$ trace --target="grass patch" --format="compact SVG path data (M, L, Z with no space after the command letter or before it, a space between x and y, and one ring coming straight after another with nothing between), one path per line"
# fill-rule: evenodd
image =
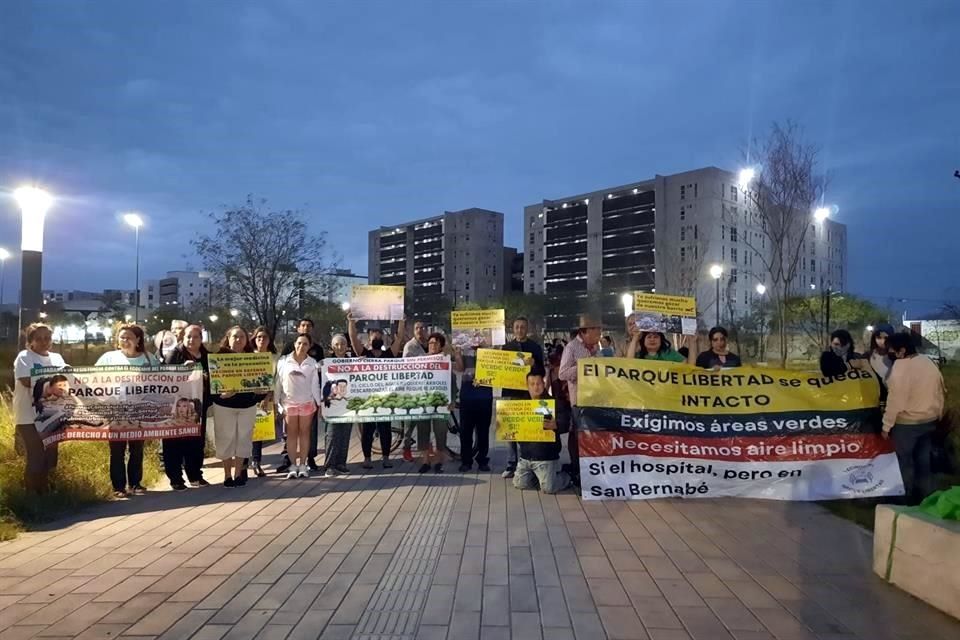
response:
M21 531L35 525L50 521L84 506L108 500L113 492L109 477L109 451L106 442L68 442L60 444L58 468L51 475L51 492L42 496L28 494L23 487L23 472L26 459L16 451L14 425L8 396L3 394L0 398L0 541L13 538ZM154 441L147 441L144 454L144 486L153 486L160 480L162 473L158 458L158 444Z

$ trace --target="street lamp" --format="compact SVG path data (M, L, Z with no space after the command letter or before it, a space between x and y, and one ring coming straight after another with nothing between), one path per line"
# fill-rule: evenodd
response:
M621 301L624 311L624 316L626 317L630 315L633 310L633 306L634 296L629 293L624 293L621 297Z
M53 202L53 197L45 191L33 186L24 186L15 190L13 195L21 210L21 282L20 327L23 328L35 319L42 305L42 260L44 219Z
M239 313L239 310L234 308L230 310L230 313L231 317L235 318L238 317Z
M762 302L761 300L760 311L760 330L758 356L760 361L763 362L764 358L765 336L764 337L765 325L765 316ZM755 288L756 291L759 296L764 296L767 290L766 286L762 283L758 283Z
M135 232L136 258L135 256L135 291L137 295L134 317L134 323L137 323L139 319L139 254L139 232L144 223L143 218L139 215L135 213L128 213L123 216L125 223L134 228Z
M741 169L739 173L738 182L740 189L745 191L749 188L749 183L755 178L756 174L755 168L750 167Z
M720 326L721 315L720 308L721 304L720 297L720 283L723 273L723 267L718 264L713 264L709 270L710 276L715 279L716 283L716 326Z
M345 301L341 304L341 308L344 312L349 311L350 307L350 303Z
M211 322L211 323L215 323L218 321L218 317L216 314L212 314L208 317Z
M131 314L127 314L123 317L125 317L125 321L128 323L132 320L133 316L129 315Z
M830 208L824 206L820 206L814 210L814 218L817 223L821 223L829 217L831 212Z
M867 325L866 328L867 332L868 332L872 333L874 330L874 326L872 325Z

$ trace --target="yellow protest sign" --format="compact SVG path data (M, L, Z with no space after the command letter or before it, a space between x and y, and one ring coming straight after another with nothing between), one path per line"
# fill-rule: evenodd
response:
M276 439L275 421L274 412L264 413L258 410L255 422L252 439L253 442L266 441L271 441Z
M496 400L496 440L519 442L555 442L557 432L543 428L545 420L555 420L555 400Z
M505 344L505 313L503 309L491 309L487 310L467 310L451 312L452 345L465 350L496 346Z
M592 358L579 361L577 400L578 407L594 407L669 413L676 412L708 416L740 414L754 412L775 413L858 410L876 408L879 403L879 386L877 376L870 371L855 369L835 378L822 377L819 373L745 367L714 372L686 365L655 361L617 358Z
M211 393L216 394L227 392L265 392L273 389L274 381L274 366L271 353L267 352L261 353L229 353L209 354L208 358L211 384Z
M526 377L533 363L532 353L509 351L493 349L477 349L477 355L476 372L473 385L518 390L527 390Z
M354 285L351 291L350 306L352 317L357 320L399 320L403 318L404 312L404 294L405 290L403 286L381 285Z

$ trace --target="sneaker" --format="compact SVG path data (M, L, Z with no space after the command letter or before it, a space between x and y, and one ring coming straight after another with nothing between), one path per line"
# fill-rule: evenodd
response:
M300 465L298 475L299 478L306 478L310 477L310 472L309 474L308 466Z
M489 473L491 470L489 464L485 463L481 463L477 465L480 472Z
M294 479L296 478L298 474L298 470L296 466L291 466L289 471L286 475L286 479Z
M134 495L141 496L147 494L147 489L141 485L136 485L131 488L131 493Z
M275 473L280 474L282 474L286 472L291 468L291 464L288 462L284 462L284 463L277 467L275 471Z
M312 458L308 458L307 465L310 471L318 471L319 469L318 465L316 463L315 459L311 457Z
M173 491L183 491L187 490L187 486L183 483L175 483L177 484L172 484L171 487Z
M436 463L433 468L435 473L439 474L443 472L443 465L439 463Z
M235 482L233 478L227 477L224 481L223 486L226 488L232 488L236 486Z
M373 467L372 460L369 458L365 458L363 463L362 466L363 469L372 469Z
M404 448L402 455L404 461L409 462L413 462L412 448Z
M202 478L198 480L196 484L201 487L210 486L209 482Z
M461 464L458 470L462 473L470 472L472 469L472 464Z
M424 464L419 468L418 473L423 474L429 472L431 468L431 464Z
M328 467L324 472L324 477L331 478L336 477L337 475L337 471L332 467Z
M119 500L123 499L127 499L128 495L125 491L114 491L112 495L114 499Z
M501 477L505 479L510 479L514 477L515 475L515 470L510 468L507 468L502 472Z
M388 469L393 468L393 466L392 462L388 459L384 459L382 463L382 465L384 469Z

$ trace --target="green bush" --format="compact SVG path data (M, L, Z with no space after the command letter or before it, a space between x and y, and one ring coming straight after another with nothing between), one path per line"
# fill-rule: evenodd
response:
M68 442L60 444L58 467L50 478L51 492L42 496L27 493L23 487L24 457L17 453L15 445L15 429L8 395L0 395L0 540L11 539L19 531L32 525L52 520L82 506L108 500L113 492L109 477L109 453L105 442ZM159 445L151 440L144 449L144 485L149 487L157 483L162 475L157 453Z

